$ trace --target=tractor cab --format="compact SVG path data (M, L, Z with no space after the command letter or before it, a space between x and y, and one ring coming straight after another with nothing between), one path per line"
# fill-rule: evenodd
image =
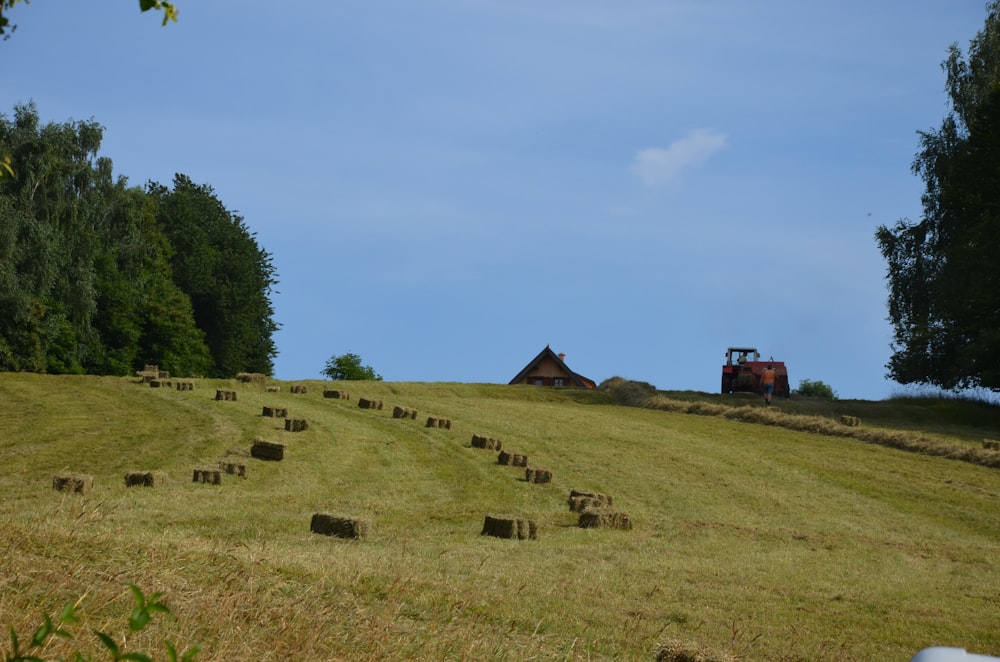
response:
M727 348L727 365L744 365L751 361L757 362L761 359L757 348L731 348Z

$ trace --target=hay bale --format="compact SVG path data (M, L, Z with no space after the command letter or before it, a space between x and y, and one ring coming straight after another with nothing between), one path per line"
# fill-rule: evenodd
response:
M162 380L169 380L170 378L170 372L168 371L158 370L157 373L158 378Z
M298 432L305 431L308 427L307 421L304 419L285 418L285 430L291 432Z
M541 484L550 483L552 479L552 471L547 469L539 468L527 468L525 471L525 480L530 483Z
M486 515L481 535L487 535L500 538L524 540L529 539L537 539L537 526L535 521L530 519L507 516L498 516Z
M250 452L251 457L264 460L275 461L281 461L284 457L285 445L266 441L260 438L255 438L251 447Z
M193 482L198 483L217 485L220 485L222 481L221 475L222 475L221 471L214 469L193 469Z
M982 443L983 449L1000 450L1000 441L996 440L984 439Z
M275 417L286 418L288 415L288 411L286 407L262 406L262 416L267 417Z
M159 371L158 365L145 364L142 372L147 373L158 375Z
M160 378L149 379L149 383L150 387L155 388L173 388L173 382L169 380Z
M844 425L851 427L860 427L860 420L858 417L846 415L842 415L840 418L840 422Z
M194 391L194 383L191 381L176 381L176 387L178 391Z
M267 375L260 373L255 373L241 372L236 375L236 380L245 383L263 384L267 379Z
M363 409L382 410L384 406L383 400L376 400L372 399L360 398L358 401L358 406Z
M294 394L305 394L309 391L306 385L297 384L299 385L291 385L290 392Z
M337 390L328 389L323 390L323 397L331 399L339 399L350 400L349 392Z
M266 386L265 388L265 392L270 393L275 393L280 392L280 387L276 386Z
M608 528L620 530L631 530L632 524L629 515L621 511L597 507L599 508L588 508L581 512L579 516L578 525L581 528Z
M237 392L230 390L217 389L215 399L217 401L237 401Z
M245 464L222 460L219 463L219 469L224 473L230 475L234 475L241 478L247 478L247 470Z
M739 658L731 654L708 650L696 644L674 640L668 640L660 645L656 658L656 662L738 662Z
M412 408L406 407L395 406L393 410L393 417L396 418L416 419L418 414L417 410Z
M130 472L125 475L125 483L126 487L159 487L164 485L166 481L166 474L162 472L151 471L147 472Z
M528 463L528 455L506 451L500 451L498 455L498 464L507 466L526 467Z
M52 485L55 491L71 492L81 494L86 494L93 489L94 481L93 476L84 474L59 474L54 476Z
M352 539L359 539L367 536L369 528L368 523L359 519L336 516L324 513L316 513L311 517L310 532L330 536Z
M498 439L490 437L478 435L473 435L471 442L472 447L490 450L500 451L502 447L502 442Z
M572 512L581 512L589 507L601 508L602 507L609 507L613 505L613 500L611 496L591 491L587 491L572 489L569 496L569 507Z

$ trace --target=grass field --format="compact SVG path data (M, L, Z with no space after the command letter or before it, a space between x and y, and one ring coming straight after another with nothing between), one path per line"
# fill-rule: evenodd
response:
M75 639L53 642L44 657L101 653L91 629L112 633L126 649L163 654L163 637L180 647L200 644L199 660L529 660L653 660L663 642L683 642L709 659L774 660L907 660L925 646L940 645L1000 656L1000 469L832 436L711 416L620 406L602 392L491 385L426 383L337 383L352 400L323 399L324 382L308 382L305 395L232 381L196 380L193 392L149 387L133 379L3 374L0 380L0 622L28 638L42 618L81 598ZM771 407L790 416L858 416L863 427L908 431L972 448L1000 431L998 408L957 401L834 402L792 398ZM609 493L634 524L630 531L580 528L566 501L571 488ZM172 612L136 636L123 625L132 606L129 584L164 593ZM496 452L470 447L472 434L492 436L554 474L551 484L526 483L523 469L497 465ZM319 512L359 518L371 525L367 537L351 541L310 533L310 517ZM508 540L479 535L488 513L532 518L538 525L538 540ZM248 477L225 476L221 485L193 483L192 472L228 456L247 464ZM66 471L94 476L94 488L84 495L53 491L52 477ZM271 463L246 456L255 436L287 445L285 460ZM285 432L282 420L261 416L262 406L288 407L290 417L307 419L307 431ZM162 471L168 479L163 487L125 487L129 471ZM666 398L758 407L757 400L674 392ZM394 404L417 409L417 420L392 418ZM383 399L382 411L359 409L359 397ZM427 416L448 418L452 429L424 428ZM214 400L218 388L238 391L235 403Z

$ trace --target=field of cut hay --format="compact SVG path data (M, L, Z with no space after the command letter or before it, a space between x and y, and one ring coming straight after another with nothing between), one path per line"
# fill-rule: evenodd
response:
M194 380L193 390L154 388L138 379L1 374L0 424L0 623L29 640L43 617L79 599L77 637L53 642L44 657L103 656L90 631L110 631L127 650L163 653L162 641L203 647L197 660L305 660L464 659L515 660L725 660L906 660L926 646L953 646L1000 656L1000 469L957 457L905 449L768 417L793 416L793 404L733 416L700 407L621 407L602 392L475 384L332 383L352 399L325 397L331 382L297 382L298 392L270 380ZM996 432L937 419L933 408L907 430L938 442L987 451L980 441ZM124 625L132 606L129 584L162 594L172 611L135 636ZM878 402L828 415L832 429L894 431L878 418ZM471 445L470 438L500 439L546 472L547 482L529 482L525 467L498 463L498 451ZM396 405L434 414L447 428L392 414ZM260 415L264 407L287 408L287 417L309 424L287 431L284 419ZM61 478L86 477L86 490L55 489ZM858 426L840 423L844 414L858 417ZM592 505L591 526L578 525ZM361 398L385 407L358 407ZM891 420L911 420L896 408Z

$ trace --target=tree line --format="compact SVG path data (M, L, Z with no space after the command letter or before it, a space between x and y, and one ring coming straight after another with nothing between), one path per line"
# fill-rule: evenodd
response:
M143 188L128 185L127 178L113 175L111 158L98 156L104 128L94 120L42 124L34 102L14 106L13 118L0 114L0 153L11 156L15 174L0 178L0 370L55 373L125 375L152 363L179 375L231 376L239 372L272 373L276 347L272 335L278 330L270 298L278 278L270 254L262 248L241 217L225 208L212 189L178 173L169 187L152 181Z

